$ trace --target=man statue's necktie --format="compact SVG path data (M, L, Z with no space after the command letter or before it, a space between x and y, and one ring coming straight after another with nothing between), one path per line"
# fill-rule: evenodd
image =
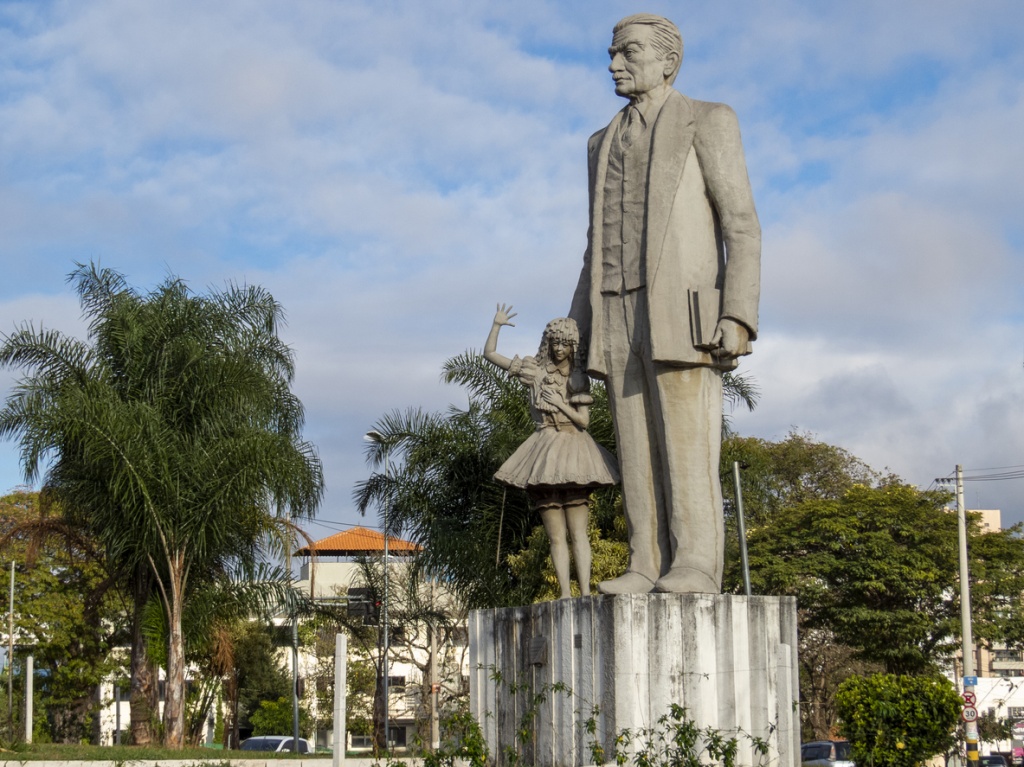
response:
M627 108L625 123L620 133L620 141L625 147L629 147L641 134L644 128L643 120L637 107L632 105Z

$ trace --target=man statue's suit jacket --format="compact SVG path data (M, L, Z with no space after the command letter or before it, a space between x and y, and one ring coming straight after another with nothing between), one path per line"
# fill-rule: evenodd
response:
M729 317L747 327L752 341L757 336L757 311L760 287L760 228L752 197L736 115L727 105L692 100L672 89L652 127L643 249L651 352L655 361L684 366L713 366L730 370L736 360L718 361L706 348L720 318ZM605 344L615 340L606 338L602 327L601 294L603 196L610 148L625 110L617 114L607 128L594 134L589 142L590 225L584 263L570 314L579 324L582 338L589 342L588 370L594 377L605 377Z

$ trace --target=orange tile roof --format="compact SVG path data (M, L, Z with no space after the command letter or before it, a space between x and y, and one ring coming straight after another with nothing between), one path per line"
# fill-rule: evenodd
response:
M354 527L349 530L331 535L295 552L296 556L309 556L313 553L319 556L350 556L374 553L382 553L384 548L384 537L381 532L361 527ZM389 536L388 541L389 554L406 555L420 551L422 547L415 543Z

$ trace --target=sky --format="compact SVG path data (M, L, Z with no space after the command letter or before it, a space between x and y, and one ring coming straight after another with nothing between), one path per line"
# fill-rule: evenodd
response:
M757 410L732 414L737 432L773 440L804 431L925 488L963 464L969 477L1012 472L1024 463L1024 5L1017 0L697 2L394 0L180 0L0 1L0 333L30 322L84 338L80 309L65 279L78 261L114 268L143 291L176 274L199 293L234 283L263 285L284 305L297 368L294 389L307 408L306 437L318 446L328 484L314 538L353 524L376 524L354 510L352 489L369 475L363 435L390 410L464 408L466 393L439 380L444 360L484 343L497 302L512 303L519 315L498 346L507 354L533 352L546 321L566 313L580 268L587 226L586 142L621 106L607 68L611 28L620 17L642 10L666 15L682 29L686 55L675 87L692 98L729 103L738 114L763 235L760 337L741 367L761 388ZM1024 521L1024 479L966 483L967 507L1003 509L1003 524ZM0 442L0 492L23 482L16 445ZM0 398L10 393L20 371L1 370Z

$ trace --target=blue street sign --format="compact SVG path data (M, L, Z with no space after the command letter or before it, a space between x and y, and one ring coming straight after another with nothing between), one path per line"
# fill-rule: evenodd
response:
M977 686L978 680L978 676L964 676L963 679L963 687L972 687Z

